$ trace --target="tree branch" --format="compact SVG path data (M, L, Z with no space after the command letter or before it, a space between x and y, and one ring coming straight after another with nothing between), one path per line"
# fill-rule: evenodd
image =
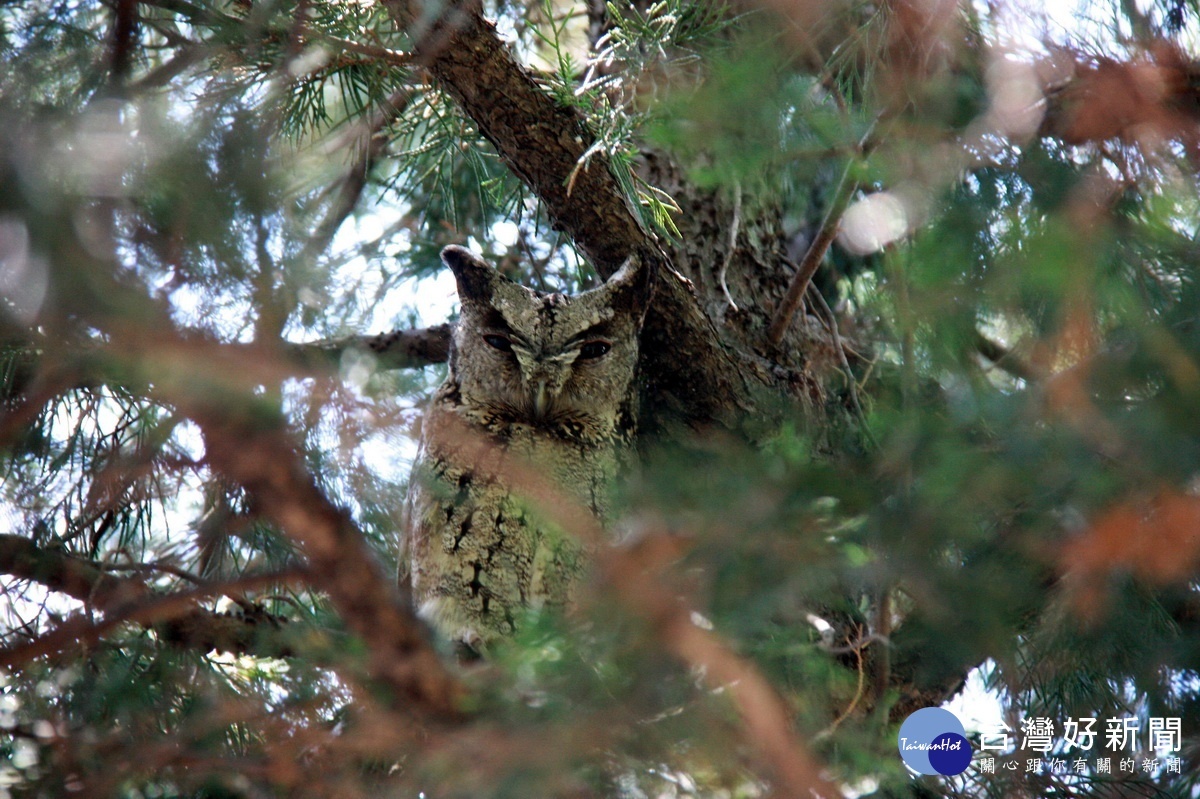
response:
M450 324L438 324L426 328L398 329L383 333L303 343L283 342L281 353L259 344L207 342L220 348L209 353L215 358L213 376L223 383L236 382L237 368L250 365L258 382L306 375L336 365L347 350L373 353L382 369L418 368L447 361L451 331ZM9 348L21 351L10 355L11 392L0 399L0 442L8 441L35 417L40 408L53 396L77 388L89 388L116 381L113 376L95 368L96 357L103 357L103 347L84 342L74 347L69 359L58 358L53 368L42 367L44 356L42 345L33 341L9 342ZM177 352L192 349L193 345L176 342ZM208 353L207 345L197 339L194 344ZM163 355L139 348L148 357ZM219 379L223 370L227 379Z
M362 536L347 514L335 507L319 489L284 432L281 421L265 417L253 398L256 385L280 379L291 370L269 349L222 344L203 337L182 338L164 325L154 337L140 329L116 328L112 343L123 378L135 383L143 375L155 375L150 394L196 421L204 432L207 460L231 479L243 485L259 511L300 544L311 565L307 575L314 586L326 591L349 629L363 639L371 652L370 674L418 708L443 718L458 717L463 688L441 661L422 624L400 601L395 581L381 573ZM185 640L227 641L225 634L173 604L168 613L157 606L145 611L139 600L158 602L195 601L186 594L155 600L143 582L128 578L119 580L69 556L42 558L28 540L11 535L3 540L9 571L91 602L103 610L120 609L124 615L105 620L97 631L85 620L34 647L4 653L3 662L16 662L67 646L81 636L99 635L122 621L158 620L162 611L178 621L175 635ZM133 601L140 616L123 611ZM95 358L103 362L105 353L98 349ZM236 647L237 640L221 645Z
M401 604L395 581L381 572L362 535L347 513L334 506L319 488L284 429L283 421L256 399L257 386L281 379L290 371L272 348L249 348L219 343L205 337L182 337L162 319L152 336L143 328L113 327L111 346L126 366L136 365L129 378L146 375L148 394L197 422L204 436L206 460L216 469L245 488L253 507L299 544L308 560L310 583L326 592L349 630L363 639L370 651L369 673L394 692L394 701L410 700L410 706L441 718L457 718L464 689L442 662L424 627L411 609Z
M464 688L447 669L434 649L423 624L400 601L394 580L385 577L348 514L334 506L319 489L281 427L263 423L248 406L240 411L227 402L209 405L183 397L174 397L203 431L208 460L226 476L244 486L255 506L300 545L308 558L313 584L325 590L349 629L363 639L370 650L370 674L395 692L394 700L407 699L419 709L444 718L458 718Z
M114 7L114 22L111 37L109 58L111 82L113 88L118 91L122 90L128 78L138 35L138 17L136 0L117 0Z
M461 105L507 164L541 199L556 227L568 233L604 278L612 275L631 254L636 254L655 270L655 295L643 329L643 373L648 378L649 408L667 418L649 420L651 429L681 416L689 425L701 426L717 422L734 424L734 418L753 405L745 375L774 387L772 376L750 364L747 368L721 342L713 323L701 309L690 285L674 271L653 237L643 229L614 178L611 163L601 149L592 149L596 139L576 110L557 103L520 64L472 2L446 3L437 19L424 19L410 0L386 0L392 17L414 37L416 62L426 67L441 87Z
M130 83L127 87L127 92L131 95L135 95L144 91L160 88L168 84L175 78L202 61L211 54L210 47L190 43L181 46L174 56L137 80Z
M568 233L605 278L613 274L631 253L646 247L648 239L613 178L608 157L601 151L591 151L596 139L576 110L560 105L534 79L498 37L494 26L482 18L474 3L448 2L441 16L420 30L422 22L409 0L387 0L386 5L395 20L416 37L416 58L477 124L482 134L493 144L508 166L542 199L556 227Z
M209 336L178 331L165 303L150 299L113 252L85 246L70 223L70 206L57 206L51 213L34 206L23 191L8 158L0 158L0 185L10 190L6 207L30 222L32 247L41 249L58 274L69 275L43 308L38 322L49 334L67 338L68 332L91 327L106 335L106 347L98 347L89 364L94 374L133 386L142 395L172 407L198 424L205 440L205 459L213 468L244 487L255 510L299 544L308 561L310 584L325 591L349 630L362 638L369 652L369 673L391 694L392 704L432 716L457 719L464 689L440 659L424 627L411 608L402 604L395 578L385 577L348 514L332 505L305 467L303 457L287 436L279 406L263 398L262 386L281 385L296 369L282 357L278 342L248 348L223 344Z
M1030 383L1037 382L1045 377L1039 370L1024 361L1005 346L989 338L978 331L974 331L974 344L976 349L981 355L1000 369L1012 376Z
M399 329L384 333L307 343L291 343L286 345L289 356L305 366L314 367L337 362L347 350L357 350L373 354L382 368L393 369L416 368L447 361L452 327L448 324L439 324L427 328Z
M345 39L328 34L317 37L317 42L325 42L336 45L346 51L382 60L394 66L406 67L412 65L413 59L411 54L375 45L361 43Z
M102 610L144 598L152 592L141 580L115 577L96 567L92 562L71 556L64 552L39 548L32 540L23 536L0 533L0 573L32 581L81 601L91 603Z
M46 635L22 645L0 650L0 667L13 667L37 657L96 642L121 624L133 622L155 630L165 640L177 646L205 652L215 650L268 657L286 657L293 654L290 646L276 633L286 619L265 613L243 616L222 614L195 607L198 601L220 595L236 596L251 588L299 579L299 571L250 576L238 580L202 585L190 591L160 595L139 578L113 576L93 563L56 550L41 548L23 536L0 533L0 573L27 580L89 604L106 614L103 622L95 623L84 617L73 618Z
M783 299L775 310L767 332L768 341L775 347L779 346L795 314L801 307L806 290L840 229L841 220L851 197L858 183L850 178L853 161L845 169L820 227L809 246L795 272Z

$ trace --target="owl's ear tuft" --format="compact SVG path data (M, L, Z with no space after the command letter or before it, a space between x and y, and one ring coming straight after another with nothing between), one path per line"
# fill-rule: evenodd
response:
M498 274L492 267L468 249L455 245L450 245L441 250L441 259L451 270L455 276L460 298L487 301L492 297Z
M652 291L653 268L636 252L630 255L619 269L604 284L603 289L610 292L610 304L615 308L619 308L639 315L644 313L649 304Z

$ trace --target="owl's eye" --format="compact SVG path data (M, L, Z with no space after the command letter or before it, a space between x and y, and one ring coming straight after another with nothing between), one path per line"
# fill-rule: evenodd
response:
M512 345L510 339L501 335L489 334L483 336L484 341L490 346L497 350L504 352L512 352Z
M609 342L601 340L594 340L584 343L580 348L578 358L583 360L599 358L607 353L612 348Z

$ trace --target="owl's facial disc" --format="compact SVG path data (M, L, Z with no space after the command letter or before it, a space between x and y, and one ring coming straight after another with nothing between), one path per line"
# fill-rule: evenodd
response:
M627 265L606 284L577 296L547 295L508 281L466 250L450 249L443 258L456 274L462 306L462 321L456 329L456 348L460 386L468 401L502 411L504 417L547 429L568 421L573 429L601 430L618 416L615 406L636 371L637 335L643 291L634 265Z

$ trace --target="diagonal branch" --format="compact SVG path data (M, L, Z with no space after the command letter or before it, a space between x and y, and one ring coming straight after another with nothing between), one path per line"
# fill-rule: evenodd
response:
M1034 365L1028 363L1014 353L1009 348L975 330L973 336L975 349L985 358L997 367L1014 377L1030 383L1034 383L1045 378Z
M853 161L844 171L822 223L799 264L784 296L774 313L766 335L771 346L778 347L781 343L789 325L802 304L805 293L826 254L837 235L850 198L857 187L857 183L850 177Z
M497 150L508 166L541 198L556 226L569 234L605 278L615 272L631 253L645 248L649 240L613 178L608 157L603 152L589 152L596 140L577 110L559 104L546 92L499 38L493 25L482 18L473 3L447 2L443 14L420 31L421 23L410 0L388 0L386 5L393 18L417 37L416 60L427 67L439 85L456 100Z
M305 466L303 457L288 436L278 406L263 398L262 386L281 385L296 369L282 355L278 343L247 348L222 344L207 336L178 330L164 303L146 298L143 286L131 279L115 253L84 245L70 223L70 207L55 208L59 217L36 206L17 188L6 207L21 212L31 227L31 247L42 248L55 276L70 275L55 294L55 307L43 309L39 322L49 334L64 337L78 328L93 328L107 336L107 347L97 347L90 368L99 378L136 386L138 394L169 406L198 423L205 440L205 460L228 478L242 484L256 510L299 544L308 562L307 576L313 586L325 591L349 630L362 638L369 652L369 672L391 695L391 703L441 718L460 718L464 688L444 664L414 611L401 603L395 580L384 575L350 516L332 504ZM0 158L0 187L20 185L7 158Z
M440 660L423 625L401 601L393 580L382 574L363 537L347 513L334 506L315 483L281 426L265 423L248 409L240 413L227 403L212 405L174 396L203 430L208 460L225 475L245 487L252 503L304 549L314 585L326 591L348 628L364 640L370 652L370 672L394 692L395 701L406 699L418 708L445 719L459 717L464 688Z
M613 167L578 110L559 104L517 60L473 2L439 3L440 15L432 19L421 16L420 4L408 0L385 0L392 17L414 37L416 60L461 107L498 151L505 164L537 194L557 228L569 234L603 277L611 276L632 253L655 267L656 287L643 332L643 372L647 377L650 408L672 418L651 421L650 427L680 418L692 426L726 423L753 404L747 378L774 386L771 375L744 362L723 346L712 322L699 306L690 284L674 271L653 237L642 228L612 172Z
M195 420L205 436L206 460L228 477L244 486L257 509L299 544L309 561L308 576L313 586L326 591L349 629L364 640L370 652L370 673L392 691L397 702L407 699L417 708L443 718L456 717L463 688L443 664L419 619L401 603L394 580L382 574L362 535L347 514L334 506L319 488L284 431L281 419L268 415L254 399L256 387L271 380L279 380L294 370L275 350L223 344L204 337L182 337L164 323L152 337L141 328L113 327L114 372L125 382L145 381L148 394ZM77 565L58 561L48 573L59 584L88 595L92 585ZM97 367L93 372L100 381L113 377ZM106 352L97 347L94 360L104 363ZM23 568L32 575L38 564L27 560ZM129 591L136 583L119 583ZM13 549L13 558L28 550Z

